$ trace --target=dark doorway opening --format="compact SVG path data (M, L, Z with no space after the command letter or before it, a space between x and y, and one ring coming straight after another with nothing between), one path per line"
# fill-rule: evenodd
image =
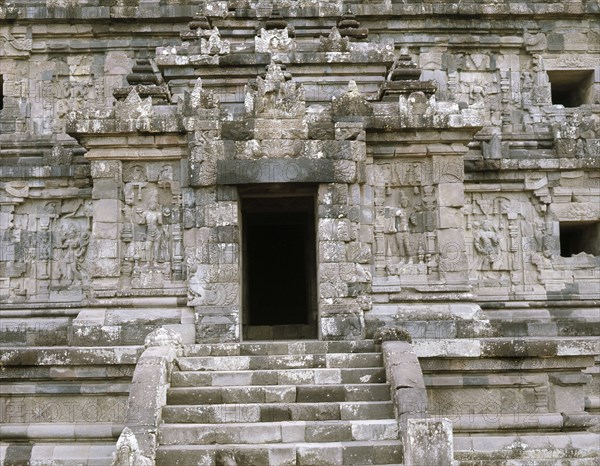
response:
M310 187L272 187L268 190L248 187L240 190L242 202L243 256L243 338L251 340L290 339L317 338L315 226L315 189Z

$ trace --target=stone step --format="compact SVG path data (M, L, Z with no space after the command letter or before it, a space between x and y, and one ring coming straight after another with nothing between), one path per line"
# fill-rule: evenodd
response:
M264 355L242 356L209 356L187 357L178 358L177 362L181 371L217 371L264 370L310 368L351 368L382 367L382 353L362 353L358 354L348 353L327 353L322 354Z
M292 465L307 466L364 465L382 464L389 465L401 465L402 455L401 444L396 440L385 441L310 443L255 445L212 445L160 446L157 452L156 464L167 466L192 466L224 464L233 464L249 466L275 466Z
M115 441L109 443L103 442L86 443L81 441L73 444L38 442L25 444L21 443L0 445L0 464L9 465L42 465L79 466L83 465L106 466L112 465L113 460L112 455L115 450Z
M369 368L314 368L279 370L263 370L221 371L217 372L205 371L194 371L176 372L172 373L171 387L217 386L258 385L285 385L308 384L334 384L347 383L351 384L366 383L379 383L387 381L385 371L381 366Z
M307 340L305 341L291 341L287 342L283 341L278 342L264 341L233 343L187 345L184 350L184 356L188 357L207 356L229 356L240 355L244 356L259 355L292 355L297 354L301 355L312 354L337 353L352 353L377 352L381 349L371 340L341 341L327 341Z
M381 420L325 421L299 422L263 422L257 427L252 423L190 424L161 424L159 431L159 445L251 444L272 443L294 443L303 442L314 443L354 441L398 440L398 425L395 419Z
M389 401L373 401L370 402L293 403L239 403L212 405L176 405L164 406L162 410L162 418L165 423L236 423L292 421L356 420L385 419L394 419L393 404Z
M59 394L63 395L70 394L80 394L84 395L99 394L128 395L130 388L130 383L120 382L112 380L108 380L104 383L96 381L79 381L77 384L66 380L64 381L43 381L37 382L9 383L3 382L0 397L9 396L17 396L50 395Z
M81 380L83 381L101 379L109 380L113 381L118 380L130 380L135 368L134 363L127 364L74 366L4 366L0 372L0 379L3 385L7 380L20 381L24 379L30 382L37 381L46 381Z
M174 405L187 405L233 403L277 403L351 401L385 401L390 399L390 384L328 384L326 385L305 385L247 386L213 387L182 387L169 389L167 396L167 403Z
M3 423L0 427L0 439L5 442L14 441L27 441L46 442L50 440L58 440L63 441L70 440L74 441L84 439L88 440L107 439L117 440L124 426L119 423L101 422L79 423Z

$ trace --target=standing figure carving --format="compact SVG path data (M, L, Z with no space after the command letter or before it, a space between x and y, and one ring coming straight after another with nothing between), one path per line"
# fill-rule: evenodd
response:
M501 256L500 237L488 220L484 220L480 227L476 224L474 224L475 229L474 236L474 245L476 250L479 254L481 259L479 270L487 271L492 270L497 270L501 261Z
M409 205L409 201L405 194L401 192L400 202L400 206L395 213L395 228L396 232L395 236L397 251L401 262L406 262L404 261L412 262L412 258L410 256L410 244L409 221L409 216L407 212L407 209Z
M137 208L136 211L141 216L143 224L146 224L146 235L145 239L146 247L146 259L149 263L156 264L165 261L161 254L163 237L162 226L163 228L163 219L161 210L158 207L156 200L152 199L149 203L147 209Z
M82 280L82 266L89 241L89 233L85 231L79 231L75 225L70 225L59 233L58 241L55 247L61 251L58 272L58 281L66 283L68 287L76 280Z

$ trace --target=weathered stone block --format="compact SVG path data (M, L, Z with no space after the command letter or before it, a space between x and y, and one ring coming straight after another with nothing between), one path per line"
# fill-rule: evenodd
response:
M565 38L563 34L556 33L552 33L547 35L547 45L548 51L553 52L563 52L565 47Z
M102 222L117 222L119 218L119 212L120 202L116 199L100 199L95 201L93 207L94 211L94 220Z
M91 161L91 174L92 178L112 178L118 181L121 175L121 170L122 164L120 161L112 160L103 160L99 161Z
M343 456L342 449L335 445L317 445L313 444L311 445L302 445L297 448L297 455L298 465L314 465L318 464L343 465Z
M353 183L357 181L357 169L356 162L349 160L334 160L333 163L333 181L340 183Z
M94 222L92 234L95 239L104 240L116 240L118 236L119 229L119 225L116 223Z
M320 261L325 262L344 262L346 259L346 247L344 242L338 241L319 241L319 257Z
M94 180L92 192L92 199L117 199L119 195L119 184L115 180L107 178L99 178Z
M464 215L461 210L457 208L447 207L439 207L439 218L438 222L439 228L443 229L450 228L461 228Z
M460 183L439 183L438 186L438 202L440 206L451 207L462 207L464 204L464 186Z
M563 386L559 385L551 385L549 391L549 409L554 412L567 413L574 413L584 411L584 395L582 386L576 385Z
M441 466L452 466L453 462L453 442L452 425L451 421L447 419L437 420L427 420L409 419L407 425L407 431L405 437L404 463L408 466L429 466L434 464Z

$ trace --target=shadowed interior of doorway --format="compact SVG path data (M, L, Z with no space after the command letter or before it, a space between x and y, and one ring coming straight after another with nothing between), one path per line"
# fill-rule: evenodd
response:
M316 317L316 280L314 195L305 189L299 192L271 193L254 192L250 195L242 193L243 267L243 330L245 339L260 340L317 338Z

